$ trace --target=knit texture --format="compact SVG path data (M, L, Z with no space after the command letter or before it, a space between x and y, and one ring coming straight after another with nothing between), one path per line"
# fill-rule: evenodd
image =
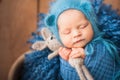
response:
M59 66L59 58L57 57L51 60L49 60L47 59L48 53L52 52L47 48L42 51L33 51L32 53L28 54L25 55L24 69L23 70L22 75L23 73L22 78L22 80L62 80L61 76L59 74L59 69L60 71Z
M94 78L94 80L113 80L115 75L114 74L116 73L115 68L116 70L115 66L119 66L115 63L115 59L113 59L113 58L106 49L101 42L96 42L98 43L93 45L95 46L94 49L95 47L94 52L95 54L87 56L86 57L84 63ZM61 64L60 65L60 70L61 68L60 72L62 76L64 79L65 80L80 80L77 74L76 70L71 67L68 62L67 62L62 59L60 59ZM120 72L120 67L119 70Z

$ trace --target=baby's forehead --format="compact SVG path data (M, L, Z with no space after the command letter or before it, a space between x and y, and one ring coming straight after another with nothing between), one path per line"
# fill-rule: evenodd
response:
M67 16L78 15L78 14L81 15L85 16L84 13L79 10L73 9L69 9L67 10L63 10L65 11L61 12L58 18L62 16Z
M67 19L71 20L72 19L79 18L83 20L83 19L87 20L86 16L83 14L84 13L80 11L75 9L69 9L64 11L58 16L57 23L60 21L62 22L67 20Z
M71 26L75 24L78 24L79 26L79 24L84 22L87 21L88 21L85 16L81 11L73 9L69 9L71 10L67 10L60 14L59 18L58 16L58 22L57 20L58 27L60 25L64 26L68 26L71 25Z

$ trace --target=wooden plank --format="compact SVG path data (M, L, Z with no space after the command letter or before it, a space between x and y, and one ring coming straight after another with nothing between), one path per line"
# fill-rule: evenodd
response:
M40 0L40 1L39 5L40 4L39 8L39 12L43 13L47 13L48 11L49 5L52 0Z
M55 1L53 0L40 0L39 3L40 1L39 12L47 13L48 12L49 4L51 1ZM120 5L118 4L120 4L120 0L104 0L104 3L111 4L113 7L113 9L119 9L120 11ZM119 10L119 14L120 12Z
M104 3L109 4L111 4L113 9L118 10L119 10L118 13L120 14L120 0L104 0Z
M28 50L29 50L29 46L26 42L31 36L31 32L34 32L36 28L37 22L37 1L35 0L1 0L0 5L0 79L3 80L7 80L8 72L11 66L16 59L23 53Z

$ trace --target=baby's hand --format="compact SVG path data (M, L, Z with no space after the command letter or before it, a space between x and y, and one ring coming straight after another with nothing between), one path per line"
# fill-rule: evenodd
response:
M69 57L70 54L72 50L67 48L60 47L59 50L59 54L64 60L68 61Z
M85 53L83 48L72 48L72 51L70 55L69 54L69 58L79 58L82 57L80 58L85 58Z

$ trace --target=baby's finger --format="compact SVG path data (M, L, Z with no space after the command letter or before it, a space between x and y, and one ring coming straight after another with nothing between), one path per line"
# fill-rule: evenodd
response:
M76 54L79 54L75 52L77 51L72 51L69 56L70 57L71 57Z
M71 52L71 50L69 49L64 49L64 54L67 56L69 56Z
M62 53L59 53L59 54L61 57L62 58L67 61L69 57Z
M59 54L61 57L62 58L65 60L68 60L68 56L65 55L65 51L63 47L60 47L59 50Z
M57 50L60 51L64 48L61 47Z
M85 54L77 53L78 54L71 55L70 58L81 58L79 57L84 58L85 58Z

